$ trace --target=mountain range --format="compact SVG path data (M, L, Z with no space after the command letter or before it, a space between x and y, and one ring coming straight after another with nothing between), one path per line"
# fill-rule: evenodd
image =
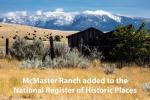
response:
M146 21L147 25L147 28L150 28L150 18L134 17L125 16L121 15L113 14L109 12L101 10L92 11L88 10L81 12L67 12L62 9L57 9L54 11L37 11L33 13L30 13L26 11L22 11L10 12L3 14L1 14L0 18L0 22L6 23L10 23L17 24L26 25L43 28L50 29L67 30L71 30L78 31L83 30L89 27L94 27L101 30L102 31L109 31L113 30L116 26L121 25L125 25L132 24L136 27L138 27L141 25L142 21Z

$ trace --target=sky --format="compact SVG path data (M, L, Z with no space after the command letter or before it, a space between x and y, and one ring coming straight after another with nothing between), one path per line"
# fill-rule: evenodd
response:
M15 11L24 11L33 12L38 10L47 11L51 11L57 9L57 8L61 8L65 10L66 11L79 11L77 12L88 10L103 10L116 14L124 15L128 16L141 17L145 17L150 18L150 8L149 3L150 5L150 0L0 0L0 14Z

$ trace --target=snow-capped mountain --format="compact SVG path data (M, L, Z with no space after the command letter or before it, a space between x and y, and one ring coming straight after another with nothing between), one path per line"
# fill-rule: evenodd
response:
M113 30L116 26L121 25L125 25L132 24L136 26L136 27L140 27L139 26L144 19L147 23L147 27L150 28L150 19L146 18L130 17L123 16L110 13L102 10L90 11L89 10L81 12L66 12L62 9L57 9L54 11L45 12L41 11L37 11L31 14L27 13L29 12L23 11L9 12L1 15L0 18L0 22L27 25L44 28L52 29L71 30L82 30L89 27L94 27L99 29L103 31L108 31Z

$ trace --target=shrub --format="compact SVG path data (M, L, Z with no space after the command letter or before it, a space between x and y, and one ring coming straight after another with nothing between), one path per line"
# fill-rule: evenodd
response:
M35 33L38 31L34 30Z
M88 68L89 66L89 61L88 59L83 57L77 50L73 49L71 52L69 49L69 51L63 54L63 55L53 59L52 61L51 58L47 56L45 62L44 60L43 66L48 66L54 68L73 68L77 67L82 68Z
M55 41L61 41L61 37L58 35L57 34L54 38Z
M116 70L116 65L114 64L102 64L103 69L104 73L108 75L109 74L114 74Z
M31 59L29 60L36 59L43 59L44 45L42 41L37 39L35 39L32 44L29 44L26 49L25 54L26 52L26 59Z
M10 52L11 56L15 57L20 60L25 58L26 55L25 50L28 44L27 43L25 39L17 38L10 49Z
M26 60L22 61L21 66L21 68L37 68L42 67L42 60L36 59L32 59L30 60Z
M28 40L31 39L27 36L25 36L24 39Z
M39 40L42 40L41 36L40 38L39 36Z
M65 56L64 55L64 59L68 60L68 65L74 67L83 67L86 61L87 65L88 63L90 61L87 61L87 58L83 57L78 51L77 49L73 49L72 51L67 52ZM89 66L85 66L87 67Z
M150 93L150 83L144 83L143 85L143 89Z
M71 49L68 47L67 46L65 43L61 42L54 42L54 51L56 56L59 57L57 56L62 56Z
M90 63L88 59L83 57L78 51L74 49L74 50L66 52L66 53L61 56L57 57L52 60L49 55L46 55L45 60L36 59L32 60L26 60L22 62L21 67L22 68L45 68L43 67L48 68L76 68L76 67L84 69L89 67Z
M43 38L42 41L46 41L46 38Z
M102 53L97 50L98 49L93 49L90 54L90 59L94 60L97 59L101 60L105 58L102 54Z
M0 59L5 57L5 50L0 48Z
M31 59L29 60L33 59L37 59L35 58L42 59L43 55L44 45L42 41L40 40L36 40L36 39L32 42L34 43L29 44L26 40L21 38L17 38L16 41L15 41L10 49L10 53L11 55L12 56L18 59L19 60L21 60L26 59L24 60Z

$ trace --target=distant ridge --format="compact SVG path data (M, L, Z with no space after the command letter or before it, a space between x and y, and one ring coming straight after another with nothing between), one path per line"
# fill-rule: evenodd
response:
M123 16L104 11L103 10L89 11L89 10L81 12L66 12L62 10L57 10L55 11L46 12L38 11L29 15L28 12L24 11L11 12L4 14L0 17L0 22L17 24L33 26L43 28L49 29L64 30L74 30L78 31L83 30L89 27L94 27L99 29L100 30L105 31L109 31L113 30L116 26L121 25L125 25L132 24L136 27L139 27L143 20L147 22L147 27L150 28L150 18L131 17Z

